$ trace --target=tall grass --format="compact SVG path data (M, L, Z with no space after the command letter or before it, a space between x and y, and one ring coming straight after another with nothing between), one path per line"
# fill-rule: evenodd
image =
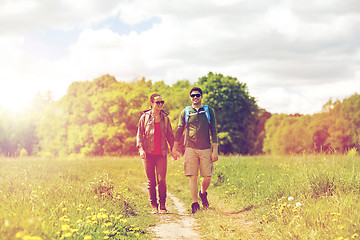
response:
M209 192L217 197L217 202L228 206L229 211L247 213L251 217L264 239L343 239L357 238L360 233L360 158L354 155L348 156L332 156L322 155L320 156L301 156L273 157L267 156L245 157L238 156L228 157L222 157L215 165L215 170ZM207 220L211 215L211 211L199 215L200 222L206 222L207 226L202 226L214 232L207 231L208 239L222 231L222 227L229 221L228 226L234 220L224 216L219 224L218 219ZM180 181L169 179L171 185L178 189L179 195L189 203L190 199L188 189L187 179ZM182 164L175 162L169 165L175 179L179 171L182 175ZM234 239L251 239L251 237L232 233ZM210 226L217 223L219 226Z
M215 170L209 192L211 208L207 211L201 211L194 216L199 220L203 239L358 239L360 229L360 157L354 154L346 156L299 156L277 157L264 156L246 157L239 156L221 157L215 164ZM146 239L152 237L147 231L148 227L155 224L156 219L148 213L150 209L147 195L138 186L147 181L139 158L125 157L121 158L63 159L0 159L0 239L129 239L133 238ZM191 201L187 179L183 174L183 161L169 160L167 180L169 190L183 200L190 209ZM252 220L254 231L248 231L247 219ZM245 213L246 220L236 213Z
M0 159L0 239L106 239L147 238L146 230L149 225L154 224L154 220L145 212L147 204L146 195L136 186L145 181L141 163L133 158L96 158L92 159L76 159L72 160L60 159Z

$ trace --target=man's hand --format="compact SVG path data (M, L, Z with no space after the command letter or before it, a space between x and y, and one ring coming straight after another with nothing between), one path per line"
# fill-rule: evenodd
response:
M211 161L214 162L218 161L218 152L216 151L217 152L213 151L211 158Z
M212 162L214 162L218 161L218 145L217 143L213 143L213 149L211 159Z

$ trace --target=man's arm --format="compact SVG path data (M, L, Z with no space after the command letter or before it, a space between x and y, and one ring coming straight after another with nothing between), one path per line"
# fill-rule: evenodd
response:
M172 155L175 160L177 160L178 157L179 159L180 154L177 149L179 144L179 140L180 140L182 135L184 131L185 125L185 110L183 110L180 114L178 124L177 131L176 131L174 144L172 150Z
M217 125L214 111L211 107L211 111L210 113L212 116L210 131L211 131L212 147L213 150L212 153L211 161L214 162L216 162L218 159L218 138Z

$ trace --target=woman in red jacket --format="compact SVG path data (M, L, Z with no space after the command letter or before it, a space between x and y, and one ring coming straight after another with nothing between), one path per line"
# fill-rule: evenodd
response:
M165 213L167 212L165 204L166 202L166 182L167 160L167 155L170 151L169 150L168 143L172 149L174 142L174 136L168 115L162 110L164 102L159 94L153 94L150 98L151 109L143 112L138 124L137 137L137 146L139 150L140 157L142 158L144 168L148 181L148 190L153 213L158 213L158 207L160 207L160 213ZM157 200L156 185L158 185L159 197L159 205Z

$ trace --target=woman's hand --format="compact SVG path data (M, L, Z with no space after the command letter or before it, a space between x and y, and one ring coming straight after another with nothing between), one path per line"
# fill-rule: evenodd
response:
M146 153L143 148L140 148L139 151L140 157L143 159L147 158L146 157Z

